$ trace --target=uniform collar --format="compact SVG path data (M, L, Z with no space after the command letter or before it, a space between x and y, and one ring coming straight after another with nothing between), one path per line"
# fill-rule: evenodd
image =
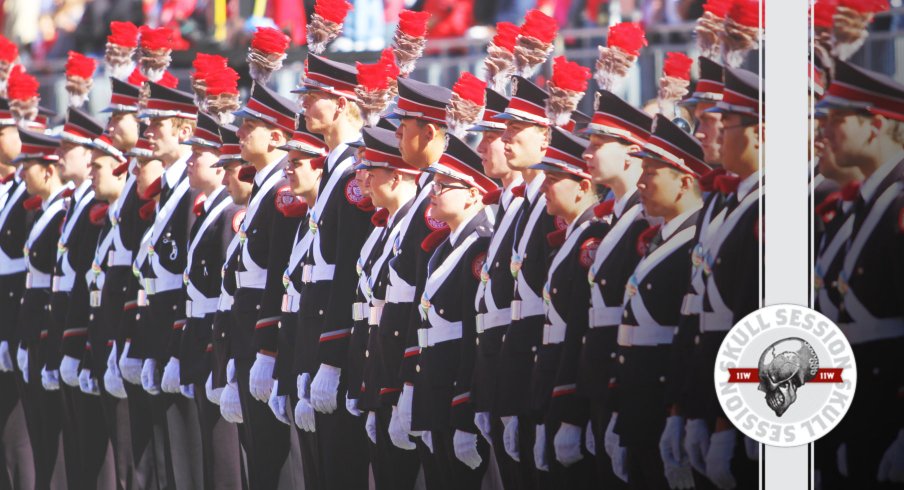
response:
M209 212L210 208L212 207L214 202L216 202L217 198L224 190L225 186L221 185L216 189L207 197L203 203L203 207L205 212Z
M48 196L48 198L42 201L42 211L46 211L50 206L52 204L59 198L62 193L71 187L71 183L67 183L66 185L61 185L58 189Z
M284 158L279 158L269 163L262 169L256 173L254 179L254 183L259 187L263 186L263 185L276 166L282 162Z
M330 172L334 169L341 155L345 152L348 147L348 144L356 141L361 138L361 134L357 133L355 137L347 141L341 143L336 146L329 154L327 158L327 171Z
M500 204L503 210L507 210L509 206L514 198L513 188L523 184L523 178L519 175L507 186L505 186L502 194L500 198Z
M755 187L759 182L759 172L755 172L750 175L742 180L738 185L736 192L737 197L739 202L745 198Z
M164 181L170 189L174 189L178 184L187 167L187 160L190 158L191 154L184 155L186 156L181 157L164 171Z
M877 169L874 173L864 180L860 188L860 194L865 202L869 202L879 187L882 181L897 167L897 163L904 160L904 151L901 151L892 159Z
M540 191L540 189L545 179L545 174L539 172L535 177L527 186L524 194L526 199L531 203L535 203Z
M663 225L661 229L661 234L664 241L668 240L688 219L699 211L702 207L702 203L699 204L679 215Z
M91 179L86 179L73 191L73 202L79 202L90 189L92 183Z
M457 245L458 239L469 226L477 216L483 214L481 209L481 211L474 214L460 225L455 231L450 234L449 239L450 243L453 247Z
M620 218L625 211L627 207L629 202L636 193L637 191L636 186L629 191L625 193L622 197L617 199L614 204L613 211L615 217Z

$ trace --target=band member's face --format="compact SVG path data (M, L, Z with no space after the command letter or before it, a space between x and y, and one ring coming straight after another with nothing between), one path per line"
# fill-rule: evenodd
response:
M433 124L422 122L416 118L402 118L395 134L399 141L399 148L402 158L407 164L420 168L425 168L434 162L428 161L429 159L427 152L428 145L433 141L438 131L438 127Z
M541 190L546 197L546 201L547 213L553 216L559 216L563 217L568 216L572 213L582 198L583 191L581 181L564 174L556 172L546 172L544 181L541 186ZM590 183L588 180L585 185L589 187Z
M112 114L107 125L107 130L112 142L112 146L122 151L127 151L134 147L138 140L139 136L139 123L135 113L127 112L117 112Z
M505 146L502 139L503 131L484 131L480 142L477 147L476 152L481 155L484 172L487 176L496 179L501 179L513 171L508 166L505 154Z
M721 162L721 152L719 140L719 136L722 130L722 114L703 112L716 104L709 102L699 102L694 109L694 116L697 122L697 126L694 132L694 136L701 142L704 152L704 159L706 163L712 164Z
M687 192L690 184L684 181L693 177L678 171L663 162L654 159L644 158L642 165L642 172L637 185L640 197L647 215L656 217L668 216L674 208L684 192Z
M272 147L281 145L283 141L274 141L274 136L275 130L263 122L253 118L244 118L240 127L236 134L238 136L240 145L242 158L246 160L253 160L255 156L265 155L269 153Z
M546 133L546 129L537 125L520 121L509 120L506 125L506 129L503 134L502 139L504 146L504 153L509 167L514 170L523 170L540 161L544 155L548 146Z
M433 181L433 191L430 196L431 206L431 218L441 221L447 222L464 213L469 202L473 200L475 195L478 195L476 189L468 187L460 181L444 175L437 174Z
M726 170L737 173L742 172L752 162L758 161L759 136L757 132L757 121L745 118L738 114L723 114L723 128L721 134L720 143L722 155L722 164Z
M41 163L35 160L26 160L23 164L21 172L22 179L24 180L28 194L33 195L43 195L47 193L48 187L48 179L55 171L53 165Z
M0 163L9 164L21 153L21 142L18 131L17 126L4 126L0 128Z
M168 117L162 117L158 118L150 118L144 134L150 143L154 158L164 158L165 156L178 154L180 150L181 141L188 138L191 133L191 127L179 124L176 118Z
M224 178L224 183L227 192L232 198L235 203L239 205L245 205L249 200L253 185L251 182L244 182L238 176L243 165L239 159L226 164L223 168L225 173Z
M316 168L310 164L317 158L309 154L293 150L289 152L286 173L289 183L290 188L294 194L299 195L307 194L317 189L323 172L322 168Z
M101 200L110 201L114 200L120 193L124 184L125 178L125 173L115 177L113 171L121 164L118 160L111 156L96 151L92 161L89 175L91 179L91 184L97 198Z
M627 170L630 165L637 165L637 159L630 156L631 152L641 150L637 144L627 144L622 140L613 136L592 134L589 139L590 143L583 154L583 159L587 162L589 171L595 183L607 185Z
M367 175L366 180L366 184L369 189L373 204L378 207L386 207L390 200L393 193L397 186L398 176L393 170L375 167L366 170Z
M304 117L307 130L316 134L323 134L331 127L335 124L339 111L339 98L325 92L318 90L311 90L302 96L302 106L305 110Z
M223 172L221 168L211 166L219 161L219 155L217 150L200 145L192 145L192 154L187 163L187 171L190 185L193 189L204 190L210 188L214 188L222 184L223 178Z
M83 179L87 176L92 158L92 151L85 146L67 141L62 141L58 152L60 156L60 160L57 165L60 170L61 179L65 182L77 179Z
M858 166L865 156L864 151L868 146L876 130L872 124L872 118L853 111L830 109L824 123L823 134L828 147L833 153L837 164L841 167Z

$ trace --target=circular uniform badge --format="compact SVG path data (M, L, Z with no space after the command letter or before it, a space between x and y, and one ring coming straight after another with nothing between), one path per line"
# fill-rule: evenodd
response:
M232 222L232 227L236 234L239 230L246 214L246 210L243 208L236 212L233 217Z
M346 184L345 191L345 195L348 202L354 205L357 205L363 201L365 197L358 184L357 179L353 178Z
M748 315L727 332L716 359L714 380L717 397L726 415L739 430L752 439L771 446L792 447L810 443L827 434L839 423L851 405L857 381L856 366L851 346L840 328L819 312L798 305L782 304L762 308Z
M580 248L580 252L579 259L581 266L587 269L592 266L595 259L596 253L601 240L595 237L593 238L589 238L583 242Z
M424 213L424 219L426 224L430 230L435 231L446 227L446 224L442 221L433 218L431 213L432 209L432 205L428 205Z

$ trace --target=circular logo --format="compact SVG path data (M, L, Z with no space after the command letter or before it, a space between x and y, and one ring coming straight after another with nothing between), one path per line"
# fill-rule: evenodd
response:
M716 359L714 380L717 397L726 415L739 430L752 439L771 446L791 447L810 443L830 432L845 415L853 399L857 378L853 351L842 331L830 320L818 312L798 305L780 304L762 308L748 315L727 332Z
M445 222L439 220L432 217L432 205L428 205L425 210L424 217L425 222L430 230L435 231L446 227Z

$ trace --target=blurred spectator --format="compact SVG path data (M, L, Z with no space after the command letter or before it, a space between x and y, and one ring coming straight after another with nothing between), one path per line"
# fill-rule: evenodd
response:
M333 44L330 48L336 51L381 51L385 45L385 35L384 30L386 24L383 13L384 7L383 0L351 0L353 7L345 21L342 35Z
M35 28L38 23L41 11L41 3L34 0L6 0L3 2L4 20L4 33L11 40L21 46L29 46L38 40L40 34Z

